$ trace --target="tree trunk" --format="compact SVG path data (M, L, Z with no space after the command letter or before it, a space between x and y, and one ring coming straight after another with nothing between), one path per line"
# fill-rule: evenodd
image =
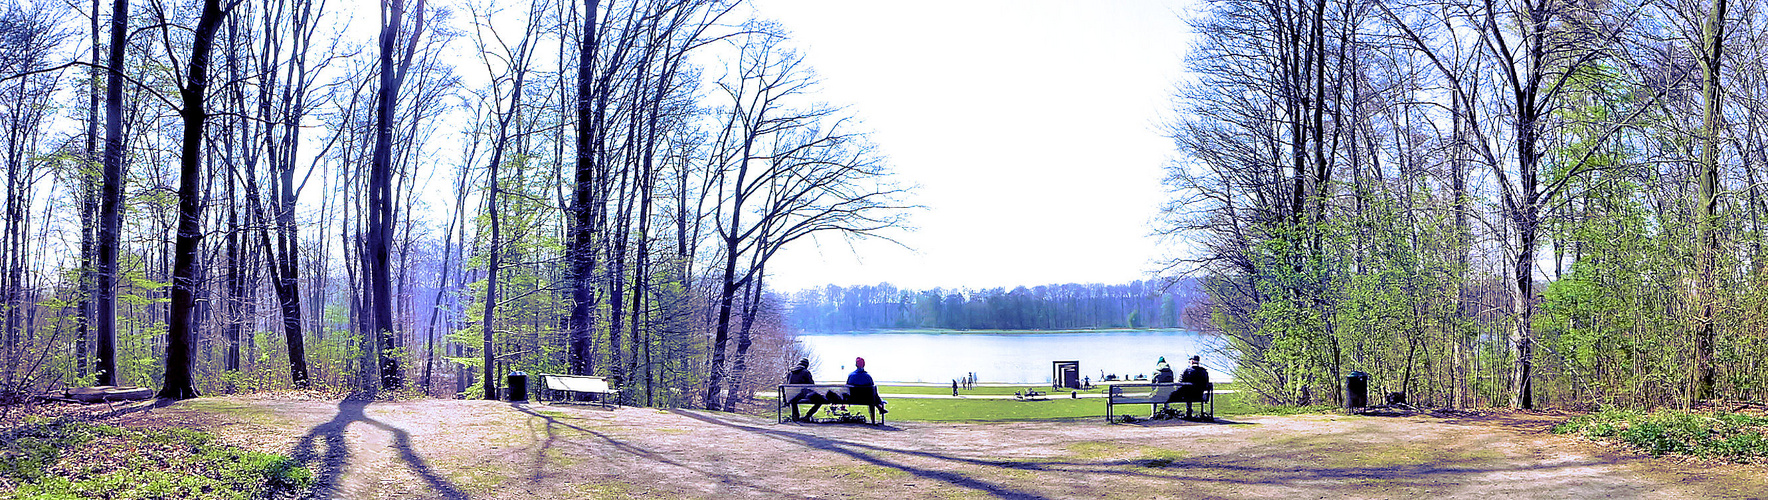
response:
M594 202L600 179L597 173L597 138L600 117L596 116L593 104L596 63L596 49L600 41L596 21L601 0L587 0L579 49L575 110L577 120L576 159L570 227L571 233L567 255L569 261L572 296L572 311L568 322L571 367L574 374L588 375L593 372L595 355L593 351L594 305L595 232L596 218L602 208Z
M246 300L244 280L241 275L246 268L241 262L240 240L239 207L234 206L228 215L228 228L224 245L227 267L221 308L224 336L228 345L224 362L226 371L238 371L241 366L241 325L239 321L239 303ZM235 175L225 175L227 196L230 206L236 198L236 188Z
M383 22L380 38L381 50L374 151L372 155L368 183L368 204L365 208L368 225L365 241L365 275L367 286L369 334L378 342L380 381L380 389L395 390L403 385L398 356L398 334L395 330L392 311L395 300L391 292L391 242L395 225L394 200L392 192L392 142L400 88L414 55L416 44L424 29L425 0L417 0L414 21L407 47L399 64L395 67L394 58L400 38L405 32L402 28L405 11L404 0L384 0L382 8Z
M301 1L290 26L292 49L286 78L288 86L283 95L287 109L279 118L283 131L271 160L275 174L271 196L275 213L276 247L272 248L269 243L268 228L262 229L263 251L271 257L270 269L281 316L292 383L297 389L310 386L305 347L300 292L300 257L299 234L295 221L295 211L298 200L294 170L300 139L300 121L305 115L309 79L306 75L306 55L311 44L312 4Z
M499 188L499 168L495 160L490 167L488 175L490 184L486 197L486 208L489 219L490 238L487 251L487 281L482 318L482 342L481 346L483 387L483 400L497 400L495 379L494 328L495 307L497 303L497 287L499 271L501 264L501 219L497 211L497 195Z
M1717 232L1719 195L1717 151L1721 112L1720 78L1724 33L1724 20L1727 9L1727 0L1713 0L1713 6L1703 30L1703 49L1699 55L1703 68L1703 117L1700 165L1696 205L1697 230L1699 234L1698 277L1696 304L1699 316L1696 321L1694 389L1691 396L1697 401L1712 398L1715 380L1714 347L1716 334L1715 311L1717 298L1716 261L1719 253Z
M201 186L203 140L207 116L204 101L207 93L209 61L215 35L225 14L221 9L219 0L205 0L194 34L187 84L180 92L183 108L180 113L184 121L180 163L179 218L175 242L168 330L166 373L160 398L186 399L198 396L194 387L191 353L194 341L193 318L196 268L201 237Z
M95 367L98 385L117 385L119 377L116 355L116 285L118 281L123 181L124 138L122 131L122 72L126 47L128 0L113 0L110 43L105 95L105 140L96 255L95 312L96 332Z
M1534 296L1533 269L1539 236L1540 208L1537 175L1539 155L1536 151L1533 114L1526 108L1519 112L1519 156L1522 199L1509 210L1518 243L1513 263L1512 314L1514 321L1511 337L1515 352L1512 376L1512 406L1523 409L1533 409L1532 384L1534 354L1532 322Z
M719 396L726 373L726 352L729 340L733 305L736 293L747 283L749 274L742 278L737 277L737 261L741 254L742 230L742 217L748 192L745 188L748 171L748 163L753 154L755 131L746 130L737 165L728 229L723 236L725 262L722 272L717 321L712 349L712 360L704 402L707 410L719 410Z
M96 320L96 291L97 273L96 264L99 198L102 175L83 174L79 197L81 204L81 275L78 289L80 318L75 336L75 376L81 379L87 377L91 364L90 339ZM90 13L91 60L95 64L90 70L91 81L87 83L88 103L84 161L91 165L102 165L102 157L97 145L99 134L99 109L104 105L103 94L97 86L103 74L97 63L103 55L99 41L102 34L99 13L102 6L101 0L93 0Z
M728 411L736 411L742 390L742 384L746 374L748 353L753 343L752 328L759 310L763 288L764 264L758 264L752 274L753 278L745 294L742 316L742 321L738 334L738 341L729 386L726 397L725 406Z

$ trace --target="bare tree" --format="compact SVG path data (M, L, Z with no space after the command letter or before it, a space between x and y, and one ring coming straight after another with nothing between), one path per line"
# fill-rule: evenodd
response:
M406 31L404 24L407 13L404 0L383 0L381 6L379 85L376 102L374 147L367 181L368 197L366 209L367 231L364 240L364 272L368 289L367 311L370 327L364 331L376 339L381 390L399 389L403 383L398 361L393 308L396 298L392 295L391 280L390 248L395 220L393 188L393 139L400 92L417 51L417 46L424 30L426 12L424 0L417 0L412 26ZM399 50L402 41L405 48Z
M502 163L506 161L506 152L512 144L512 126L520 126L524 88L529 72L528 62L533 53L531 34L538 30L539 12L544 6L539 2L530 2L523 35L512 48L492 26L488 14L475 14L476 35L479 57L491 76L491 87L486 98L496 119L492 136L485 195L485 209L490 233L487 249L486 288L482 320L482 339L481 352L483 363L484 399L497 400L494 370L495 365L494 330L501 260L502 216L498 207ZM508 87L506 98L504 87L507 83Z
M863 237L900 222L902 205L895 199L901 192L880 182L886 171L861 134L848 132L839 110L819 104L803 102L816 83L799 54L779 46L784 37L773 27L758 24L736 39L739 52L731 74L718 84L726 99L719 145L714 153L717 224L721 264L711 369L703 404L709 409L733 410L742 392L738 385L746 367L754 309L759 297L751 292L739 303L740 291L759 291L767 263L782 247L805 237L829 232ZM729 375L732 386L725 388L727 351L735 307L741 303L745 308Z
M197 263L202 232L202 176L203 140L209 115L205 106L209 84L210 57L215 36L227 14L219 0L205 0L192 38L187 76L180 87L181 115L184 122L180 161L179 208L178 230L174 246L171 301L169 305L166 375L160 398L185 399L198 396L194 386L191 351L194 343L195 327L192 316L195 305ZM162 26L168 23L163 9L155 9ZM168 35L167 53L173 52Z
M1562 121L1553 120L1553 112L1568 105L1570 76L1609 59L1632 21L1620 13L1605 11L1603 6L1549 1L1527 1L1503 4L1486 1L1444 6L1440 17L1425 17L1426 21L1446 24L1450 38L1458 28L1472 28L1482 62L1473 67L1490 74L1470 73L1453 58L1463 48L1452 43L1438 46L1382 3L1383 13L1410 47L1426 55L1447 81L1447 88L1464 114L1461 118L1473 137L1472 150L1490 169L1496 179L1503 218L1514 238L1507 251L1509 261L1511 329L1510 336L1514 359L1511 375L1511 406L1532 409L1536 338L1532 323L1536 306L1535 269L1546 210L1566 197L1573 181L1591 170L1586 157L1569 162L1568 171L1550 172L1542 166ZM1598 136L1607 137L1624 128L1631 119L1605 125ZM1485 84L1495 85L1504 93L1491 97L1478 91Z
M95 366L98 386L112 386L118 383L118 365L116 357L118 259L119 255L124 174L123 169L125 141L123 134L123 67L127 51L129 6L128 0L113 0L108 61L108 74L105 83L105 141L100 187L95 263Z
M0 392L25 391L38 373L36 367L54 351L40 347L35 318L41 306L40 266L48 264L47 259L33 257L44 253L33 240L38 238L32 226L49 227L47 213L40 217L30 213L44 167L51 164L41 158L46 126L51 123L52 97L59 84L60 73L49 66L64 34L54 21L56 13L42 6L0 5L0 75L7 77L0 84L0 165L4 171L0 195L4 195L4 222L0 224L0 311L0 340L5 359L0 361Z

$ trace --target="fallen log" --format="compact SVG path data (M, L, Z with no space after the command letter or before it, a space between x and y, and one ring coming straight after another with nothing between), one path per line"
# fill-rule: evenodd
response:
M83 403L96 403L120 401L129 401L150 399L154 398L154 391L149 388L124 386L96 386L84 388L74 388L66 391L67 397Z

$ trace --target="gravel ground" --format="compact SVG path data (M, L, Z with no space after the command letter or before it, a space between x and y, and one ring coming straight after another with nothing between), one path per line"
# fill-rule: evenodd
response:
M311 467L322 481L312 498L879 498L1095 498L1143 500L1158 498L1768 498L1768 467L1652 458L1546 432L1562 415L1520 412L1398 417L1315 415L1240 418L1216 423L1170 422L1107 425L1099 420L975 423L892 422L884 426L776 423L770 418L716 412L437 400L377 402L292 398L228 397L197 399L126 412L115 418L121 424L199 427L245 447L291 455Z

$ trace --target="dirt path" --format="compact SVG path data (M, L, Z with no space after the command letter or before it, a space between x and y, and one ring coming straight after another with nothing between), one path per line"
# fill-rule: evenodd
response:
M1007 423L891 423L885 426L776 424L770 419L712 412L623 408L616 410L474 401L350 402L208 398L120 416L125 424L190 426L214 431L230 442L296 457L313 468L324 484L315 498L978 498L1404 498L1747 498L1768 496L1768 472L1761 466L1691 464L1639 456L1547 433L1550 417L1517 416L1459 420L1428 417L1355 417L1315 415L1249 418L1231 423L1105 424L1098 420Z

